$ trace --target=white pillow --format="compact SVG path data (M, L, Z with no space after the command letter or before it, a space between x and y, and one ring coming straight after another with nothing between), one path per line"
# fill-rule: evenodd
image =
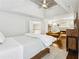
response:
M0 43L3 43L5 38L5 35L4 37L3 33L0 32Z
M26 33L25 35L29 36L34 38L37 37L37 34L33 33Z

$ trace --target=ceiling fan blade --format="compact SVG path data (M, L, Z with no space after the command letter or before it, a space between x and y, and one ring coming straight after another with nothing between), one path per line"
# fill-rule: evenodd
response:
M49 1L47 3L48 8L51 7L55 6L56 5L58 4L53 0Z
M36 0L31 0L31 1L40 6L42 5L42 3Z

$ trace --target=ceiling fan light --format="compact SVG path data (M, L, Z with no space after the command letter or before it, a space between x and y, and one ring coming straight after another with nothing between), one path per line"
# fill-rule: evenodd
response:
M41 5L44 7L42 8L47 8L47 5L45 4Z

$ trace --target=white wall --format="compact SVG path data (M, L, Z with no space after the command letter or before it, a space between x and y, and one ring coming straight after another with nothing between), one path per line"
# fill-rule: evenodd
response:
M62 15L59 16L55 17L54 17L51 19L47 19L43 20L43 27L45 28L42 28L44 34L45 33L48 31L48 23L51 24L55 23L59 24L60 30L64 30L63 31L67 29L73 29L74 27L74 15L72 14L66 14ZM52 29L53 29L53 28L52 27Z
M4 36L10 36L15 35L22 34L26 32L29 32L29 20L37 20L37 19L29 16L16 13L3 11L0 11L0 32L2 32L6 35Z
M25 21L26 17L25 17L18 15L6 12L0 12L0 31L4 33L6 36L15 35L22 33L26 32L25 31Z

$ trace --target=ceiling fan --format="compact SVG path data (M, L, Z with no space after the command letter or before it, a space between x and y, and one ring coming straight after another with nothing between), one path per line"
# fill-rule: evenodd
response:
M48 8L48 5L47 0L43 0L43 2L42 7L46 9Z
M46 9L51 7L55 5L57 5L57 3L53 0L30 0L33 2L37 4L37 6L38 4L41 9L41 7L45 9Z

